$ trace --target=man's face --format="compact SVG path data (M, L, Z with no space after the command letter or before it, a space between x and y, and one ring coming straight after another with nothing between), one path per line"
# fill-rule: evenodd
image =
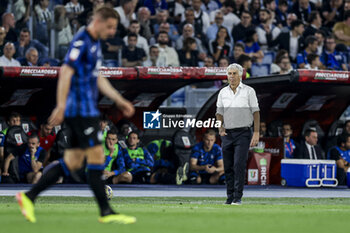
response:
M0 41L3 41L6 36L6 32L4 27L0 27Z
M138 13L138 18L143 20L145 21L149 19L150 18L150 14L149 10L148 10L144 7L140 8L140 9Z
M314 42L310 44L309 43L310 50L314 53L318 52L317 51L318 43L318 41L316 41Z
M138 135L134 133L133 133L131 134L130 134L128 138L128 142L129 146L133 146L132 147L137 145L139 142Z
M295 31L296 31L298 35L302 35L304 31L304 25L302 24L298 25L300 26L295 27Z
M346 150L350 150L350 137L347 137L347 140L344 147L345 147Z
M320 33L315 33L315 36L317 39L319 47L321 45L323 45L324 39L323 35Z
M5 56L8 58L12 58L15 53L15 48L13 44L11 43L7 43L5 47L4 46L4 51L3 51Z
M168 44L169 38L168 40L168 35L165 33L160 33L158 37L158 43L164 45Z
M138 23L134 23L130 25L129 30L131 32L137 34L139 34L140 28L140 24Z
M305 138L306 142L312 146L315 146L317 144L318 138L317 132L312 132L311 131L310 136L306 136Z
M205 150L210 151L212 148L214 144L216 139L215 135L212 135L206 134L203 139L203 145Z
M200 8L202 3L201 0L192 0L192 4L193 10L194 8L197 12Z
M261 122L260 125L260 132L261 134L265 134L265 133L267 130L266 123L265 122Z
M334 52L336 45L335 40L332 38L327 38L326 41L326 50L330 52Z
M107 134L106 140L106 144L107 148L111 149L112 148L113 148L118 141L117 135L115 134Z
M106 20L100 19L102 18L97 18L97 27L99 30L98 29L99 38L103 40L114 37L115 34L117 29L118 21L118 20L113 18L109 18Z
M216 14L215 19L215 23L218 25L222 25L224 18L223 19L223 14L220 12Z
M16 24L15 18L13 14L7 14L5 18L5 20L7 23L11 28L15 28L15 22Z
M241 76L239 75L239 71L236 69L230 69L229 71L228 69L227 75L228 81L231 87L232 86L238 86L240 82Z
M204 66L207 67L213 67L214 66L214 62L212 58L208 57L206 58L205 58L204 62Z
M228 67L229 63L228 63L227 59L220 59L219 62L219 67Z
M350 122L348 122L345 126L345 130L349 135L350 133Z
M260 11L259 16L259 18L262 23L266 23L267 22L269 18L269 14L265 11Z
M163 23L167 22L167 13L164 11L160 12L157 14L157 16L159 23Z
M152 48L150 51L150 57L157 58L159 55L159 48L155 47L157 48Z
M38 139L39 138L29 138L28 143L28 147L30 151L34 151L32 150L37 151L35 150L39 147L40 143Z
M21 122L21 121L20 117L11 117L13 118L9 119L9 126L20 126Z
M267 4L267 9L272 10L270 11L275 11L276 9L276 3L277 2L273 1L269 4Z
M303 9L307 9L309 5L309 0L299 0L299 6Z
M297 16L293 13L291 13L287 15L287 25L289 25L290 26L292 22L296 20L297 18Z
M193 33L193 27L192 27L188 25L186 26L184 26L183 31L183 37L185 38L192 37Z
M237 59L238 59L238 57L244 53L243 49L241 47L237 46L235 46L234 49L234 58Z
M252 16L251 18L250 14L246 13L242 13L241 18L241 23L246 27L250 25L252 20Z
M53 127L48 124L43 124L45 125L41 125L41 136L46 137L51 134Z
M282 132L283 137L289 137L291 136L293 132L291 126L289 125L283 125Z
M279 65L281 69L281 70L285 71L289 70L290 66L290 62L289 58L283 58L280 63Z
M170 29L170 27L169 23L162 23L159 28L159 31L164 31L168 33L169 33Z
M49 5L49 0L41 0L40 3L40 4L43 8L47 8Z
M37 65L38 59L39 55L38 57L38 52L35 50L31 50L29 54L27 56L27 61L33 64L33 65Z
M23 41L25 45L29 44L30 40L30 36L29 32L21 32L20 35L20 41Z
M188 9L185 13L185 17L187 22L190 23L194 22L195 16L193 11L189 10Z
M137 43L137 37L132 36L130 37L129 35L128 40L128 46L131 48L135 48Z
M350 11L350 2L345 2L344 7L344 12L348 11L349 9Z

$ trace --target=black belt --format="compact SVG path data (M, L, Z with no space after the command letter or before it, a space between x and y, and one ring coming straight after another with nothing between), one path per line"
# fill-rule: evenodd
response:
M250 130L250 127L240 127L240 128L226 129L224 130L229 133L234 132L243 131Z

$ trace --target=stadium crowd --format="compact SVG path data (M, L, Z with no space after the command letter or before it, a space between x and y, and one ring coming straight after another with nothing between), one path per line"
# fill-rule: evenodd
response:
M350 0L179 0L91 0L87 1L71 0L17 0L13 1L3 0L0 9L0 66L45 66L59 66L67 51L69 43L77 31L83 30L91 19L93 10L104 4L113 8L118 12L120 19L115 37L102 42L103 66L109 67L156 66L219 66L222 59L241 64L248 71L248 77L269 74L286 74L294 68L339 70L348 70L350 58Z
M142 137L143 132L130 122L122 120L115 125L105 116L100 119L100 129L103 135L102 141L105 157L104 179L111 184L125 183L148 184L225 184L222 149L217 143L217 132L211 128L205 131L201 138L196 139L184 130L177 130L170 139ZM42 174L62 158L64 149L69 147L71 135L63 123L60 127L53 128L44 120L39 119L37 127L28 119L13 111L6 121L0 122L3 129L0 134L0 153L1 183L36 183ZM293 130L290 123L282 123L267 125L263 121L260 128L260 137L281 137L284 141L284 157L289 159L332 160L336 161L337 169L337 178L340 185L346 185L346 172L350 167L350 120L340 123L331 136L326 137L317 123L309 124L305 123L303 131L298 138L293 138ZM58 182L63 183L86 183L86 170L84 166L78 171L73 173L68 177L62 177ZM186 144L183 138L188 139Z

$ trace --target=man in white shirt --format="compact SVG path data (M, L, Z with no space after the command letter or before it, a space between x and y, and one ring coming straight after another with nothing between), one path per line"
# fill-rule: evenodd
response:
M158 37L158 44L155 45L158 46L159 49L158 66L166 67L170 66L174 67L178 67L179 65L179 60L178 55L175 49L171 47L168 46L169 40L168 32L160 31Z
M135 33L137 36L137 42L136 46L143 49L148 56L149 47L148 43L146 39L147 38L145 38L139 34L141 28L140 23L136 20L132 20L130 23L129 29L129 33ZM128 36L125 36L123 39L124 42L127 46L128 44Z
M243 68L238 64L234 63L227 67L227 77L229 85L221 89L219 93L216 105L217 105L216 119L222 123L219 131L222 141L222 146L224 161L224 167L226 179L227 191L227 199L225 204L240 205L243 194L243 189L245 181L245 170L247 163L249 146L256 146L259 140L260 118L259 108L255 90L241 82L243 72ZM251 127L254 121L254 131L252 136Z
M13 43L11 42L7 42L4 47L4 55L0 57L0 66L21 66L19 62L15 59L13 57L15 53L15 47Z
M120 5L120 6L114 8L114 10L116 10L120 17L120 23L123 25L125 29L128 29L129 26L131 21L136 19L136 15L134 12L135 6L132 0L121 0Z

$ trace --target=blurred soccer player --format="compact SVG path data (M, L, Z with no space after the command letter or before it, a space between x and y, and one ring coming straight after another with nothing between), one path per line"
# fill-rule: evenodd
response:
M115 102L118 107L127 118L134 114L134 108L131 103L122 97L111 85L107 79L99 75L98 71L101 64L101 52L99 39L106 39L115 35L118 22L118 17L116 13L113 9L106 7L102 7L97 9L94 13L93 19L86 29L78 33L71 43L70 48L64 60L64 64L61 68L57 88L57 105L50 117L48 122L52 125L59 125L65 117L65 122L72 135L71 147L65 151L64 157L57 165L52 167L39 181L31 190L25 193L21 192L16 195L18 201L22 212L28 221L32 222L36 222L34 211L34 202L38 194L57 181L60 176L68 176L70 172L78 169L82 166L85 155L87 158L88 178L90 186L93 191L100 209L100 213L99 222L106 223L113 222L125 224L134 223L137 218L116 213L111 208L107 201L104 188L104 184L101 179L104 168L104 159L103 149L101 145L102 134L99 127L99 113L97 106L98 90Z

